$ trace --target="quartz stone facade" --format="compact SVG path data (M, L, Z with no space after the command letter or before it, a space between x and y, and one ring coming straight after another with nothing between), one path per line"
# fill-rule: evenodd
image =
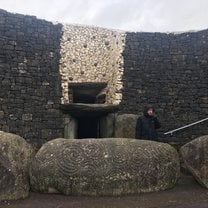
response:
M123 58L122 53L124 49L125 43L125 32L106 29L102 28L85 26L71 25L63 25L63 35L61 41L61 51L60 68L62 91L62 103L67 103L72 102L72 97L70 97L71 94L68 90L68 83L73 82L107 82L106 92L106 103L115 104L121 103L122 95L121 91L122 89L122 77L124 68L123 67Z

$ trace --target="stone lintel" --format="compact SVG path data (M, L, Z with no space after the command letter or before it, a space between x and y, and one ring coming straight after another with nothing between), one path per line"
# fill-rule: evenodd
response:
M69 114L75 117L90 116L101 116L105 115L109 113L113 113L117 111L118 111L119 105L111 104L92 104L74 103L71 103L67 104L63 104L59 107L66 113L70 113Z

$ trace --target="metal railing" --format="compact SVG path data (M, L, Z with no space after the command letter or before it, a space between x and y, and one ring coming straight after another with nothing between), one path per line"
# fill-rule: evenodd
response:
M208 118L204 118L204 119L198 121L187 125L181 127L170 131L164 133L164 135L166 135L171 134L171 135L175 132L179 131L183 129L186 129L187 128L195 125L203 122L207 120L208 120Z

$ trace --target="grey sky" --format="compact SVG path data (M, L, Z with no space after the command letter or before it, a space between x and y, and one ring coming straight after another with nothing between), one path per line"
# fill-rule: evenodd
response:
M0 8L10 12L33 15L37 16L39 18L51 21L56 21L64 23L75 24L93 25L108 28L118 29L130 31L142 31L161 32L182 31L206 29L208 28L208 0L0 0Z

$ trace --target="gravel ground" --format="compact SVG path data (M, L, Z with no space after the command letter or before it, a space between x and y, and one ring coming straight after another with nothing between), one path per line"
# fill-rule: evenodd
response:
M0 208L58 208L208 208L208 190L202 187L194 180L192 176L183 175L176 186L172 189L160 192L136 195L117 197L85 197L66 196L58 194L40 194L31 192L28 198L22 200L12 201L8 201L0 202Z

